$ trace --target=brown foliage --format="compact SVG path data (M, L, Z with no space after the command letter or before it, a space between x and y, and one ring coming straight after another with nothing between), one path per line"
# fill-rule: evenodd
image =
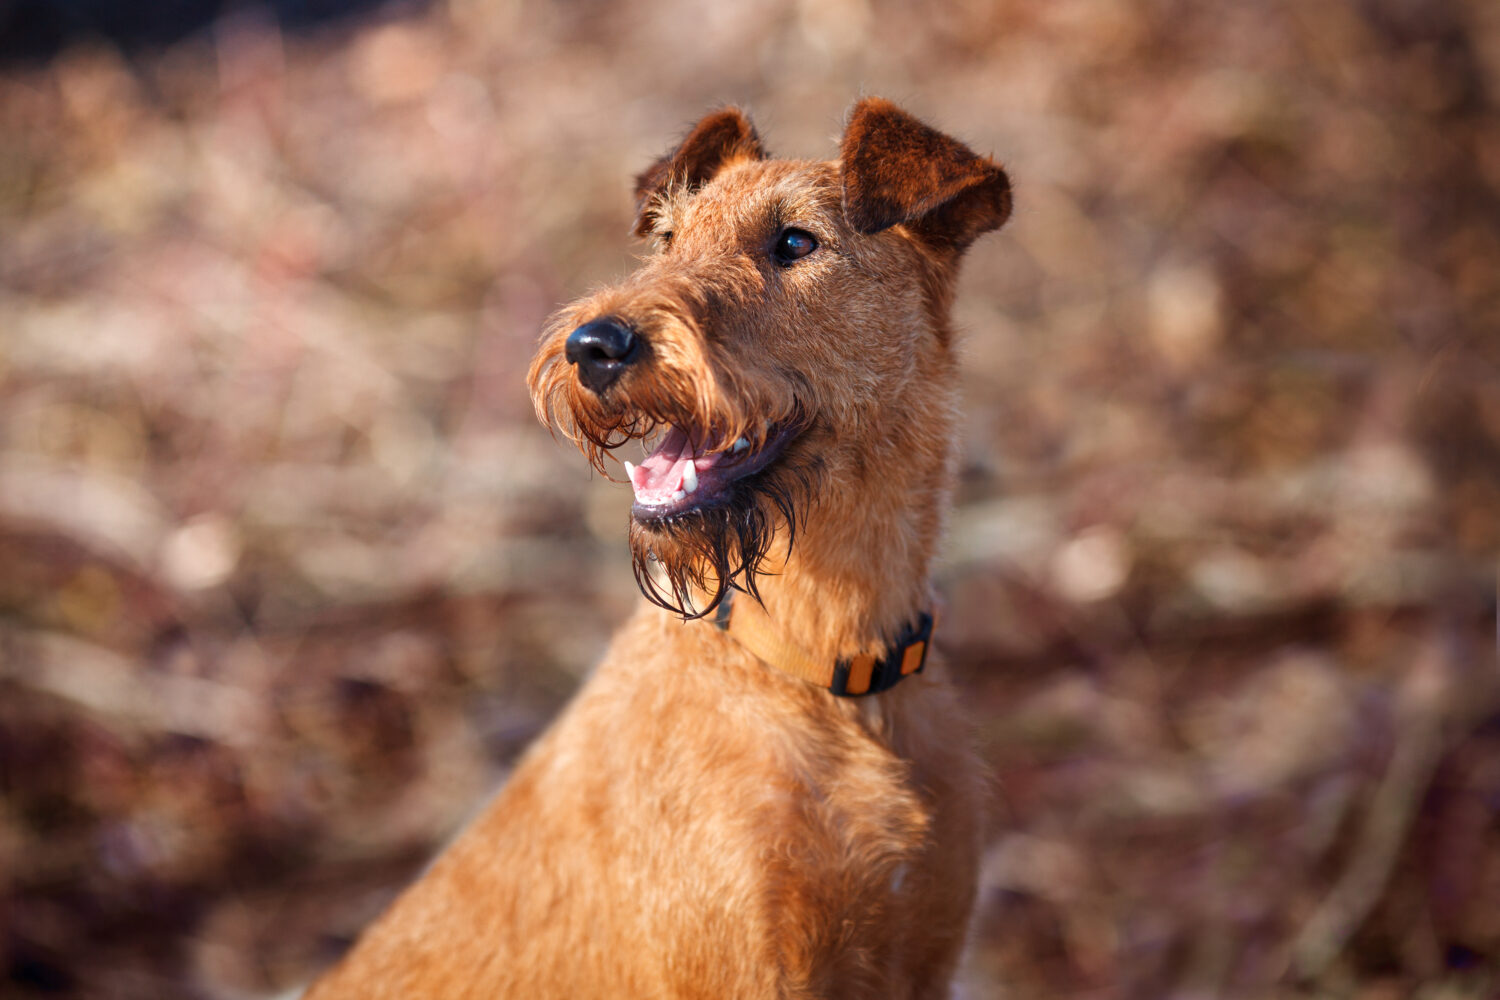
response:
M741 104L789 150L825 150L853 94L885 93L984 152L1002 150L1017 192L1005 238L975 244L955 304L966 417L938 583L949 605L938 635L980 720L998 804L982 885L971 995L1165 995L1177 990L1266 997L1289 990L1292 949L1310 925L1337 946L1311 989L1367 997L1428 990L1486 996L1500 942L1493 679L1495 555L1500 548L1500 258L1493 5L1480 2L902 4L879 2L558 5L454 3L298 38L244 16L208 38L128 60L91 46L0 76L0 969L6 996L220 997L289 986L326 962L444 840L558 707L638 597L621 537L630 490L586 482L575 453L537 429L523 380L539 329L553 306L632 267L619 236L635 218L628 177L708 106ZM1314 917L1328 899L1367 901L1338 928Z

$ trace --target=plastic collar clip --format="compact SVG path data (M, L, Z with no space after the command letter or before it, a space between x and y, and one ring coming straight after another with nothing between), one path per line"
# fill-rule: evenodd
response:
M915 623L907 626L883 656L877 659L869 656L838 660L829 689L835 696L852 697L878 693L889 689L911 674L920 672L924 669L933 631L934 619L930 613L922 612Z

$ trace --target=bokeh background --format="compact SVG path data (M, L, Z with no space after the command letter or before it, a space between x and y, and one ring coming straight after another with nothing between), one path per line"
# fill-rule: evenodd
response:
M994 814L966 997L1492 997L1500 995L1500 685L1495 656L1496 555L1500 537L1500 6L1486 0L1050 0L1044 2L458 0L408 6L0 1L0 996L245 999L289 989L334 958L480 802L576 687L636 598L622 538L629 496L536 426L522 380L541 323L553 306L631 268L629 179L712 105L743 103L777 152L829 157L849 103L866 92L889 97L1007 163L1018 190L1014 221L970 252L958 307L967 352L962 482L938 581L951 608L938 643L956 667L993 772Z

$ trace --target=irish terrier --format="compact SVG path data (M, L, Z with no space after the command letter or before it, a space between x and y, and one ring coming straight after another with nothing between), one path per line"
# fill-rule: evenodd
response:
M520 764L499 796L308 995L333 998L944 997L964 941L980 850L981 776L954 693L928 652L935 607L929 572L954 480L958 369L949 315L959 258L974 239L1007 219L1012 197L1002 168L878 98L855 105L835 162L769 159L749 119L733 108L704 117L677 148L638 177L636 230L655 251L628 280L564 308L549 325L528 378L540 418L576 441L601 472L615 448L637 438L657 442L638 465L623 464L635 495L628 533L646 602L615 637L592 679Z

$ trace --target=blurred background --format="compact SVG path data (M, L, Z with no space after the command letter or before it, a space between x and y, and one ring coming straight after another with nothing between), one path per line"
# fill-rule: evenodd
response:
M337 2L220 5L216 0L0 0L0 996L235 1000L288 990L334 958L480 802L574 690L636 599L623 538L629 490L600 480L534 422L522 376L551 308L632 267L630 179L709 107L741 102L782 155L831 157L845 110L859 94L882 94L1005 162L1018 189L1014 221L971 251L957 307L967 350L962 482L938 581L951 609L939 638L975 712L993 778L994 814L966 997L1494 997L1500 994L1500 684L1495 655L1496 556L1500 539L1500 6L1486 0L1065 0L921 5L894 0Z

